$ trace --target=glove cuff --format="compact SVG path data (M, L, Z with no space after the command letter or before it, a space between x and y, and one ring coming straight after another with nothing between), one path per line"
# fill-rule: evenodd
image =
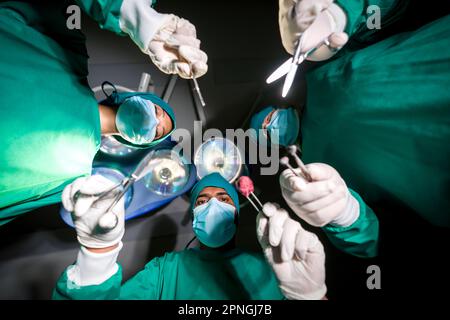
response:
M122 229L118 236L111 240L107 241L89 236L82 236L78 235L77 238L78 242L83 246L89 248L104 248L112 246L120 242L123 237L125 230L123 227Z
M331 221L330 225L336 227L348 227L352 225L359 217L360 211L359 203L349 192L348 194L347 202L346 206L343 211L339 214L337 218L332 221Z
M307 293L301 294L293 292L289 292L289 293L285 292L281 287L281 289L286 298L290 300L320 300L324 297L325 297L327 291L327 287L324 283L320 288L315 291L311 293Z
M331 34L337 33L341 33L345 28L347 21L345 13L339 6L333 3L324 11L321 14L317 19L321 19L325 24L324 20L329 26ZM338 50L324 45L307 58L307 60L314 61L321 61L329 59L336 54ZM315 37L314 34L313 29L306 29L305 33L309 32L313 32L311 37ZM316 29L320 30L320 27L317 26ZM314 28L314 23L313 26L309 28ZM318 38L316 41L319 42Z
M82 246L78 253L76 264L67 271L68 279L76 284L76 285L81 286L97 285L102 283L115 274L118 270L118 264L116 263L118 255L123 246L122 242L120 242L118 247L111 251L104 253L94 253Z
M160 28L164 25L166 20L171 18L172 15L166 14L161 14L154 10L148 2L150 1L134 0L123 0L123 1L120 11L120 16L119 25L122 31L128 34L130 37L144 53L148 53L148 45Z
M343 32L345 29L347 22L347 17L343 9L338 5L334 3L332 3L328 8L326 11L332 18L334 25L333 32Z

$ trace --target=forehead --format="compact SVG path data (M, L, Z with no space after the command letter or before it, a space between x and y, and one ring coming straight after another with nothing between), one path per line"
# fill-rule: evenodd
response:
M156 104L155 103L155 107L161 109L161 111L165 114L165 118L167 122L168 122L170 126L170 131L173 127L173 121L171 117L167 111L163 108L160 106Z
M228 194L223 188L215 187L205 187L201 192L200 190L199 197L203 196L207 196L211 197L216 195L217 194L222 193L226 193L228 196Z

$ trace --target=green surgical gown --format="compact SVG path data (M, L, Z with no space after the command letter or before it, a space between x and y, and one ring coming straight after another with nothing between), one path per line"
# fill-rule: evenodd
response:
M369 31L365 28L364 1L338 1L350 16L347 31L354 39L333 59L318 65L307 73L307 102L301 121L303 159L307 162L325 162L337 169L349 187L358 192L367 204L365 213L353 226L340 230L328 226L324 228L331 241L342 250L353 254L358 247L367 247L368 243L378 242L378 231L366 220L365 227L361 228L364 219L371 219L374 224L376 219L370 207L386 206L386 202L392 202L410 212L418 214L433 225L449 227L450 223L450 62L450 16L444 16L415 30L398 33L382 39L376 39L376 30ZM409 1L368 1L380 4L385 8L387 27L402 18L403 6ZM354 238L357 233L358 237L350 247L346 240ZM362 256L374 256L373 252ZM398 8L391 12L388 8Z
M99 147L100 141L100 123L97 103L87 81L87 54L84 35L78 30L69 30L66 26L66 19L70 16L66 12L68 6L75 3L97 21L101 27L122 35L119 25L119 14L122 1L96 1L92 0L66 1L34 1L9 1L0 3L0 122L0 226L20 214L45 205L59 202L62 189L76 178L90 173L93 159Z
M279 300L284 298L279 289L276 278L271 268L261 254L245 252L239 249L234 249L223 253L212 250L201 250L196 248L177 252L166 253L163 257L155 258L148 263L143 270L122 285L122 272L120 266L117 273L101 284L80 287L68 280L66 270L59 279L53 293L53 299L81 299L85 300L98 299L167 300L184 300L209 299L214 300L243 299L264 299Z

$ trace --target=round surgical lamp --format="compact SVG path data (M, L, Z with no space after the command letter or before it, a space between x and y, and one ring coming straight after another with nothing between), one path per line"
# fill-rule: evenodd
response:
M147 189L157 194L165 196L170 196L179 192L185 187L189 180L190 172L189 164L179 153L169 149L159 149L151 152L146 170L147 174L142 178Z
M194 163L196 167L198 179L200 179L209 174L216 172L220 173L223 177L231 183L235 181L240 175L243 169L243 160L240 152L238 148L234 143L227 139L216 137L214 137L202 143L196 151L194 157Z
M105 154L112 156L124 157L125 156L131 155L135 153L140 150L140 149L130 146L123 144L116 139L112 136L111 135L105 136L107 135L102 135L101 140L100 151Z
M94 167L92 170L92 175L100 175L106 178L114 183L114 185L121 183L125 177L125 175L119 170L113 168L107 167ZM128 208L132 200L133 196L133 186L131 186L125 194L124 196L124 200L125 208Z

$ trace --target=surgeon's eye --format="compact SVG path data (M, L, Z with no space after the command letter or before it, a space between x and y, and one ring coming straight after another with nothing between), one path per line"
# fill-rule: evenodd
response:
M231 203L231 198L227 196L223 196L219 198L219 201L227 203Z
M269 124L271 121L272 117L276 110L274 110L270 112L264 120L262 125L262 129L266 129L266 128Z
M200 199L196 201L195 206L199 206L206 203L208 201L204 199Z
M156 105L155 106L155 112L157 116L158 116L162 115L162 111L161 107L160 107Z
M164 110L160 107L161 106L155 105L155 113L157 118L161 121L165 118L165 114Z

